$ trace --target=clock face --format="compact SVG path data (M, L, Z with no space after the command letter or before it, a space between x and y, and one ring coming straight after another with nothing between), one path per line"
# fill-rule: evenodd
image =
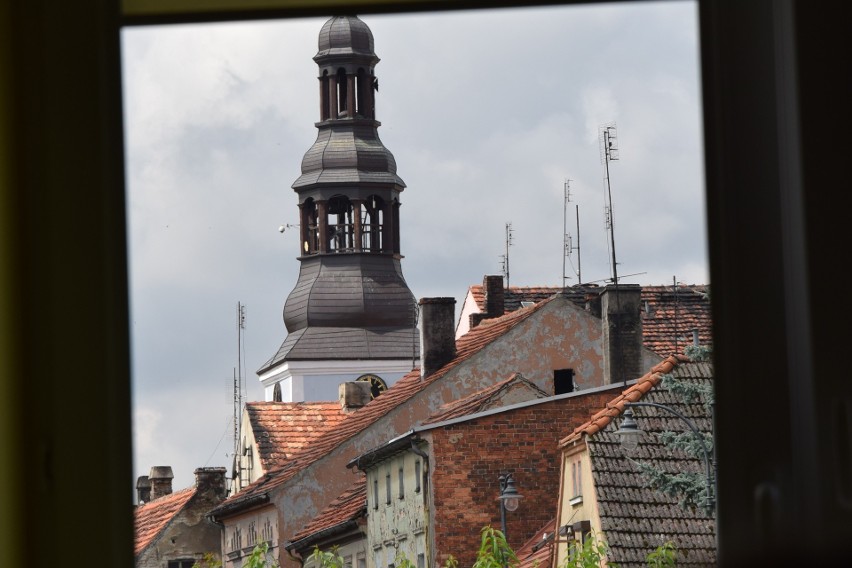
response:
M369 382L371 386L371 397L376 398L380 394L387 389L387 385L383 379L377 375L373 374L365 374L355 379L358 381Z

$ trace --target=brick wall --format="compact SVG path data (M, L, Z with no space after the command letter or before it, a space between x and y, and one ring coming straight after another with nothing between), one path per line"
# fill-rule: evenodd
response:
M578 392L566 397L554 398L546 402L432 430L430 447L432 455L431 485L434 508L435 566L442 566L451 553L459 562L459 566L470 566L474 562L482 527L489 524L500 530L499 485L498 479L501 474L512 473L519 493L524 496L515 512L507 512L507 533L510 545L516 550L556 515L560 475L560 453L557 446L559 440L586 421L616 395L623 388L619 385L589 393Z

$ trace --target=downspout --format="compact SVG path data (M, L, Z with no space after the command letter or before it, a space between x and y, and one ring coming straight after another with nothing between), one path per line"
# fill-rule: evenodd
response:
M429 464L429 458L428 454L418 447L416 442L422 440L413 438L409 441L412 452L422 458L424 463L422 474L423 478L422 483L424 502L427 502L428 472L430 471ZM426 527L426 537L425 541L428 547L429 553L429 557L426 562L427 566L434 563L435 555L435 548L432 541L431 528L433 520L433 515L430 507L428 516L429 522Z
M287 552L288 556L293 560L299 563L300 567L304 567L304 559L300 556L296 556L292 553L290 549L284 547Z

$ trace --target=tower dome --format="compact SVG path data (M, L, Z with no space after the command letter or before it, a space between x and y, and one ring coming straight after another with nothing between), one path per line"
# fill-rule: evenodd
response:
M375 59L374 64L379 61L374 52L374 41L372 33L368 26L356 16L335 16L325 23L319 33L318 46L318 52L313 59L319 64L329 58L343 56L351 57L356 56Z

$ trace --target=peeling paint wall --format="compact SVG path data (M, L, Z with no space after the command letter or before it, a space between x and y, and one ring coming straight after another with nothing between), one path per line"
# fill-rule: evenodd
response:
M245 558L252 552L256 545L268 542L270 556L277 559L279 552L279 532L278 511L272 504L241 515L228 518L223 520L224 526L219 533L223 560L223 568L237 568L241 566Z
M367 568L386 568L391 564L398 564L397 556L401 554L416 566L431 566L427 552L428 524L425 502L426 489L423 481L424 459L412 451L408 450L371 467L367 472L367 537L368 551Z

